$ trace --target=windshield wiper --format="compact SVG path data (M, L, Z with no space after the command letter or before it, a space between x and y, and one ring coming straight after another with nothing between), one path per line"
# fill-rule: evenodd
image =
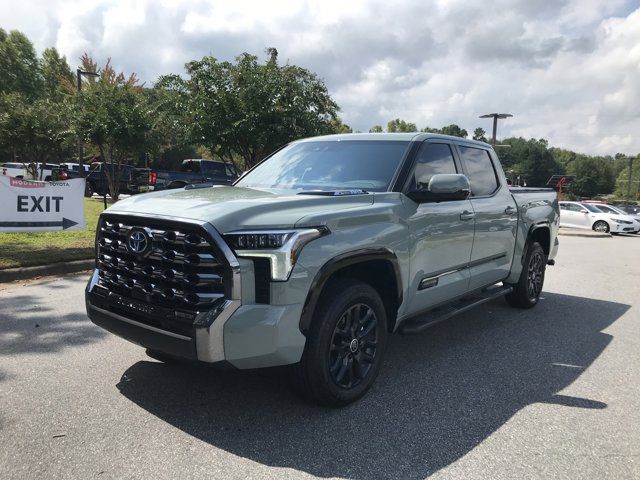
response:
M368 194L369 192L365 190L361 189L349 189L347 190L331 190L327 191L319 190L305 191L297 193L297 195L309 195L332 196L340 196L357 195Z

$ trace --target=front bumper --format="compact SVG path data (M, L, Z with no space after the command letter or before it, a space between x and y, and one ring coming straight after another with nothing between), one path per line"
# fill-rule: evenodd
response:
M298 327L303 304L281 305L257 304L242 305L239 300L227 301L218 309L198 314L187 329L179 332L168 330L167 309L139 305L131 301L120 301L118 296L95 288L98 282L98 274L95 270L85 292L87 313L92 322L114 334L143 347L181 358L216 364L230 364L239 369L252 369L297 363L301 358L305 343L305 339Z
M611 233L632 233L637 230L633 224L619 224L615 222L610 222L610 229Z

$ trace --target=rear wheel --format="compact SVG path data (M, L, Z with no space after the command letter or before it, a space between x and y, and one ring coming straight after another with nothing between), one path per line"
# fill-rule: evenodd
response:
M593 226L593 230L597 232L605 233L609 233L610 232L610 228L607 222L600 220L596 222L595 222Z
M362 397L372 385L380 370L388 335L386 313L383 303L378 293L370 285L356 280L340 279L328 287L322 296L308 335L307 343L301 362L294 367L294 379L305 395L317 403L332 406L344 406Z
M521 274L518 283L513 286L513 291L506 295L506 299L510 306L520 308L531 308L537 304L543 287L547 258L543 249L538 242L532 242L529 246Z

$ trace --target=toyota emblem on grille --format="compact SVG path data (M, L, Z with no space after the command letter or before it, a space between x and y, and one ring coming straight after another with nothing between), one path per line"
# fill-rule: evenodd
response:
M129 233L128 239L128 247L131 253L137 254L141 254L145 252L149 245L149 238L146 233L142 230L134 230Z

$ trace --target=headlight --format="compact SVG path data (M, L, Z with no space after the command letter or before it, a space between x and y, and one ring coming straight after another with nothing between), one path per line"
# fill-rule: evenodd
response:
M632 222L618 219L613 218L610 220L612 220L616 223L621 224L632 224Z
M224 235L226 241L239 257L251 257L268 258L270 261L272 281L286 281L298 258L300 252L305 245L313 240L329 233L326 227L304 229L251 231L240 231L230 232Z

